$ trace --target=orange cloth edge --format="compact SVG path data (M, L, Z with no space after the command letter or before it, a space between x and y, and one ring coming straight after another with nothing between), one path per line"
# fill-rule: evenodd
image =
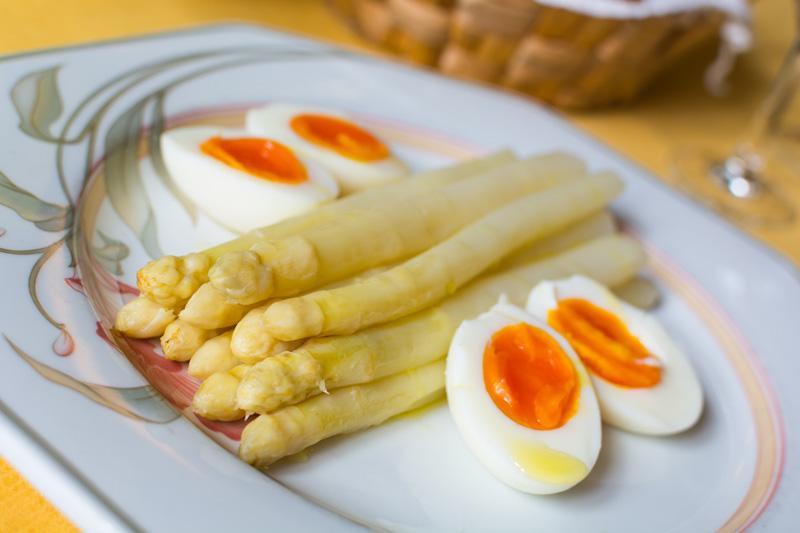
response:
M75 532L79 530L69 521L29 483L0 456L0 531L17 532Z

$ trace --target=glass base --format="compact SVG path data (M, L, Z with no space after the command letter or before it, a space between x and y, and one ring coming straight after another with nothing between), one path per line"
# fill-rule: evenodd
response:
M789 223L795 218L795 209L771 184L775 182L777 169L766 168L770 178L769 182L763 179L763 171L755 169L755 165L744 158L731 153L717 153L703 150L687 149L676 154L674 174L675 184L681 189L735 221L746 225L759 226L775 226Z

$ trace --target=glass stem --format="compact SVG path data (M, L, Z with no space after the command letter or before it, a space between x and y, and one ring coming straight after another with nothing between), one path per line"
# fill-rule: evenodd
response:
M768 139L780 130L782 120L798 89L798 79L800 75L800 39L796 39L792 44L766 97L751 119L745 134L737 146L731 157L743 162L750 171L757 174L762 168Z

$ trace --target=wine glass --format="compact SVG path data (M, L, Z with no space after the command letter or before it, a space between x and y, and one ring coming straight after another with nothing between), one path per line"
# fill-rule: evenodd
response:
M775 226L791 223L796 215L795 209L781 192L780 185L800 176L797 160L792 162L791 151L797 159L800 155L800 104L795 102L800 82L800 37L793 43L767 96L753 117L743 137L730 153L716 153L711 150L691 148L678 151L675 158L675 181L678 186L724 214L742 223L755 226Z

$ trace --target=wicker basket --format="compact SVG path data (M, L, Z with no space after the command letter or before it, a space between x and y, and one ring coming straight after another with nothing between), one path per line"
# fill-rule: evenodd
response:
M590 108L628 102L638 95L653 79L682 54L717 34L724 17L722 13L714 10L700 10L644 19L602 19L539 4L534 0L330 0L332 7L347 18L361 34L398 55L416 62L436 67L447 74L495 83L526 92L540 99L564 108Z

